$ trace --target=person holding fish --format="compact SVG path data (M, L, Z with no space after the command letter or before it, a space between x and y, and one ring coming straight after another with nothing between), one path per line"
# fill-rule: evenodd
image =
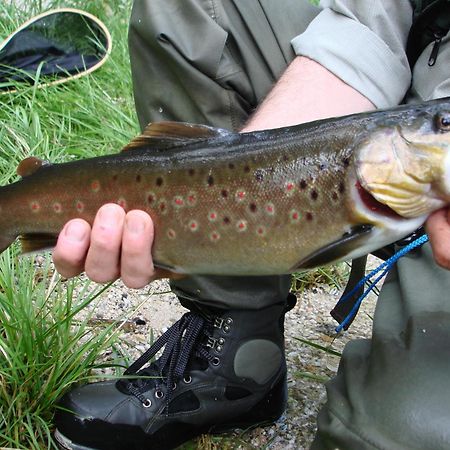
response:
M132 11L129 39L136 105L142 129L150 122L173 121L197 123L242 132L264 130L366 111L389 108L404 102L409 105L450 95L449 48L445 35L423 48L411 66L405 49L413 22L413 6L410 1L376 0L365 2L353 0L323 0L320 9L302 0L265 1L201 0L136 0ZM171 449L202 433L213 433L275 421L285 410L287 392L283 336L283 316L296 303L289 293L289 275L241 276L195 275L170 281L182 304L190 310L126 371L124 379L79 386L64 396L56 418L56 438L63 449ZM345 349L337 375L327 385L328 400L320 412L313 449L450 449L450 391L448 387L450 330L450 210L441 203L425 223L431 243L400 259L382 288L374 320L372 339L352 342ZM66 223L53 254L59 273L70 278L84 271L92 280L103 283L120 277L128 287L140 288L168 272L154 267L151 253L156 226L144 210L126 210L115 203L101 206L92 225L78 218ZM382 155L383 172L393 169L388 150L396 143L397 158L406 142L413 142L407 127L425 114L418 112L393 139L381 131L372 154ZM276 217L281 206L274 201L261 205L245 198L246 189L222 189L221 195L241 205L246 200L250 214L265 207L264 214ZM427 119L436 136L443 136L450 126L450 110ZM294 187L309 190L311 203L319 202L326 193L309 187L306 178ZM261 182L263 174L248 166L242 167L241 184L252 174L252 183ZM333 255L349 254L347 238L332 245ZM423 158L413 173L419 180L425 171ZM211 224L219 219L217 210L205 211ZM318 250L314 263L327 256L329 247ZM333 146L333 130L329 130L323 144ZM247 221L238 222L236 232L245 234ZM448 160L438 162L441 171L450 170ZM317 219L311 211L303 220L316 224ZM288 218L294 223L301 218L294 209ZM198 234L198 223L194 217L188 226ZM177 240L175 231L164 230L168 239ZM173 208L181 207L182 198L174 197ZM220 239L219 231L208 236L211 241ZM210 176L206 183L212 187L218 180ZM231 175L236 168L231 160L227 169ZM174 135L174 128L165 124L162 128ZM162 357L149 362L162 347ZM221 217L225 228L232 217ZM285 184L287 197L294 185ZM334 192L336 199L348 186ZM359 227L354 234L367 232ZM262 226L256 232L267 233ZM424 137L422 147L429 145Z

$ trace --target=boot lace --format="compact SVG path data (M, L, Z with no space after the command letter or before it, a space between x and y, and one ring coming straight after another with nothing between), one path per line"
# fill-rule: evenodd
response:
M166 410L168 411L172 391L176 386L176 381L182 378L193 355L199 358L213 363L215 358L202 344L202 340L211 336L208 331L210 320L203 317L196 313L189 312L184 315L151 345L149 349L134 362L123 374L128 377L136 374L136 378L119 379L119 387L124 391L135 396L145 406L150 406L151 402L143 393L154 385L161 398L164 394L159 389L162 383L166 386ZM164 346L164 351L159 359L143 369L147 365Z

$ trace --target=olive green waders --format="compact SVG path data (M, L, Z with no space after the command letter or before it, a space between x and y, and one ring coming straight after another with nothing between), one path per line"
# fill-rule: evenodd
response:
M135 101L141 127L145 127L149 122L172 120L205 124L235 130L239 130L279 77L294 56L289 40L303 31L318 11L303 0L284 1L283 14L279 14L279 3L272 0L260 1L193 1L189 0L147 1L138 0L134 3L129 39ZM174 292L181 297L218 306L257 309L287 297L291 280L289 276L255 277L210 277L196 276L171 283Z

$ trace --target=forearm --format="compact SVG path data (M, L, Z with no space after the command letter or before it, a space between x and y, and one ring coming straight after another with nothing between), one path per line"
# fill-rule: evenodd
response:
M321 65L305 57L300 56L295 58L255 113L250 119L242 131L249 131L287 126L329 117L338 116L374 109L374 105L364 96L356 90L345 83Z

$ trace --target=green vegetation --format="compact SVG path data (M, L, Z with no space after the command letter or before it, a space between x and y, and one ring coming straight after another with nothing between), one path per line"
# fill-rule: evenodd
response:
M93 368L100 368L99 357L110 345L115 336L113 325L102 329L93 329L89 324L89 315L74 327L74 316L98 298L106 288L73 282L63 283L51 268L49 258L39 258L42 263L38 264L31 258L22 258L19 263L14 253L7 250L0 259L0 433L0 446L28 449L53 448L51 425L55 402L72 383L88 379Z
M99 299L106 288L81 280L64 282L54 273L49 255L37 258L18 256L18 247L14 246L0 256L0 447L31 449L56 448L51 435L55 402L71 384L93 378L93 370L101 367L100 358L115 340L115 325L92 327L89 314L83 319L74 321L74 316ZM111 32L114 44L111 57L101 69L89 76L61 85L38 89L34 86L17 85L17 93L0 94L0 185L16 180L16 167L21 160L29 156L35 156L55 162L116 152L138 131L131 88L126 37L131 1L114 0L114 7L101 0L82 1L46 2L49 7L68 6L80 7L103 20ZM5 38L20 25L32 16L44 10L41 2L8 0L0 3L0 39ZM114 361L109 361L108 366L114 365Z
M115 340L115 326L92 328L88 315L85 319L74 321L74 316L99 299L105 288L83 281L63 281L54 273L49 255L37 258L18 256L18 247L14 246L0 256L0 447L34 450L56 448L51 435L55 400L73 383L91 379L94 369L101 367L100 357ZM132 0L83 0L61 1L5 0L0 3L0 39L4 38L32 16L50 8L73 6L92 13L105 22L113 37L113 49L110 59L101 69L91 75L62 85L41 88L19 84L15 93L0 94L0 186L17 179L16 168L20 161L30 155L57 162L115 152L139 131L134 111L127 45L127 27ZM342 269L331 269L299 274L294 279L294 290L301 292L305 286L319 283L340 284L343 276ZM230 438L205 437L195 443L188 444L185 448L253 448L234 435L232 443Z

